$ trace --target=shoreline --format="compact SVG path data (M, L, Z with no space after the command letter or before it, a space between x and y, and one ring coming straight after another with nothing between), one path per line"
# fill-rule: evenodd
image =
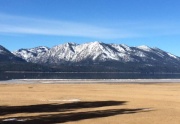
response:
M141 84L158 83L180 83L180 79L16 79L12 80L0 81L0 84L97 84L95 83L99 84L103 83L108 84L114 83L116 84L120 83L120 84L124 83L128 84L129 83L136 84L140 83Z

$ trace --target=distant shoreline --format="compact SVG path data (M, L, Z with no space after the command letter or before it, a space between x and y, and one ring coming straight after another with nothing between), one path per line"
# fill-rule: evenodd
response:
M5 84L3 83L8 84L37 84L41 83L54 84L83 84L104 83L180 83L180 79L13 79L15 80L0 81L0 84Z
M55 73L47 72L35 72L37 73L31 72L6 72L0 74L0 80L13 80L17 79L28 80L32 79L31 80L35 79L40 80L54 80L52 79L61 80L87 80L91 81L93 80L97 81L102 80L108 80L112 81L112 80L116 81L120 81L122 80L127 82L127 80L131 82L134 81L135 83L137 79L138 82L140 79L147 80L147 79L151 81L151 80L158 79L172 79L170 80L175 79L177 80L180 79L180 73L151 73L143 74L136 72L124 72L126 73L120 72L69 72L53 72ZM136 79L135 81L133 80Z

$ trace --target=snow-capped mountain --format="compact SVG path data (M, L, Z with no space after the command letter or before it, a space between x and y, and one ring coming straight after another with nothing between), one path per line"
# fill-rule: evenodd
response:
M118 53L115 49L111 48L111 46L110 45L98 42L92 42L83 44L68 43L56 46L52 48L46 53L42 56L39 62L44 63L53 63L51 64L57 63L55 64L70 63L87 62L94 62L112 60L118 61L121 55L122 56L124 55L118 54Z
M2 46L0 44L0 62L25 62L25 60L22 60L24 59L18 57L13 54L8 50Z
M97 64L103 62L121 62L125 63L129 62L138 63L142 63L150 66L152 65L161 64L171 64L174 66L176 66L180 64L180 58L170 53L168 53L162 50L157 48L153 48L146 46L130 47L126 45L122 44L108 44L101 42L94 41L96 42L92 42L81 44L71 43L61 44L53 47L49 49L50 48L44 47L40 47L29 49L21 49L14 52L12 53L15 55L24 59L28 62L48 64L54 64L58 65L63 64L80 64L84 65L91 64Z
M27 61L28 62L36 63L36 60L37 62L39 58L50 49L47 47L39 46L41 47L37 47L29 49L20 49L16 51L12 52L13 54Z

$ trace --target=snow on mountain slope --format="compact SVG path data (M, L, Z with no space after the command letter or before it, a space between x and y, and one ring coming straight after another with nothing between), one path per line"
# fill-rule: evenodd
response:
M141 46L136 47L138 48L145 51L151 51L153 49L145 45L141 45Z
M21 58L22 58L28 62L32 62L36 63L36 60L50 49L47 47L39 46L41 47L30 48L32 49L20 49L16 51L12 52L13 54Z
M52 48L41 57L40 62L43 63L57 63L72 62L91 61L98 62L98 61L102 62L107 61L117 61L121 60L126 61L133 61L129 54L128 56L125 52L121 52L111 45L100 42L94 41L96 42L92 42L83 44L68 43L59 45ZM122 49L127 51L128 48L121 48ZM120 48L120 46L118 46L119 50Z
M77 44L73 43L67 43L65 44L58 45L54 47L53 47L46 52L42 57L41 55L39 62L42 63L61 63L69 61L71 61L72 58L75 53L74 48L74 46L75 48Z
M46 47L39 47L31 49L21 49L12 53L16 54L15 55L24 59L29 62L37 63L62 64L72 63L83 62L94 62L96 63L108 61L129 62L135 62L154 63L160 62L169 63L176 63L180 62L180 61L179 57L173 55L157 48L152 48L144 45L142 46L134 47L130 47L126 45L122 44L107 44L102 42L94 41L96 42L92 42L81 44L71 43L61 44L54 47L50 49Z
M85 58L90 58L94 61L98 60L102 61L111 60L119 60L119 56L118 56L116 51L113 49L112 49L107 45L103 43L99 42L95 41L97 42L92 42L84 44L78 45L75 49L75 50L77 54L73 57L73 61L79 61L87 59Z
M167 53L169 56L174 58L177 59L177 56L174 55L170 53Z

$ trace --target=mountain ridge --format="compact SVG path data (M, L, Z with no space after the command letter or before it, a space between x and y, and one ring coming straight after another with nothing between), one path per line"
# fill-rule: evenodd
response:
M25 62L25 60L20 57L18 57L9 51L9 50L4 47L0 45L0 62L7 62L11 61L14 62Z
M154 48L143 45L137 47L133 47L122 44L109 44L101 42L96 41L94 42L90 42L82 44L70 43L66 43L57 45L51 48L43 46L32 48L24 49L24 48L11 52L3 47L0 49L0 53L1 70L4 71L14 71L12 70L19 71L17 70L24 71L41 71L46 72L44 71L57 72L140 72L144 73L165 72L171 73L180 72L180 57L174 55L156 47ZM7 60L2 58L1 55L7 52L6 56L10 58L12 56L22 60L20 64L12 59ZM9 64L6 63L9 62Z
M179 64L180 60L180 57L174 55L170 53L164 51L158 48L152 48L144 45L136 47L130 47L126 45L122 44L109 44L101 42L95 41L96 42L83 43L85 44L68 43L57 45L51 48L47 48L42 52L36 52L39 50L38 47L30 49L22 49L27 51L29 52L23 52L20 50L18 50L14 52L12 52L13 54L24 59L28 62L46 64L57 64L57 65L73 63L82 63L88 62L86 64L89 62L94 63L110 61L129 62L142 62L147 63L148 61L151 63L160 61L166 63L170 62L171 63L175 63L175 62ZM34 50L36 54L36 56L32 56L33 52L30 52Z

